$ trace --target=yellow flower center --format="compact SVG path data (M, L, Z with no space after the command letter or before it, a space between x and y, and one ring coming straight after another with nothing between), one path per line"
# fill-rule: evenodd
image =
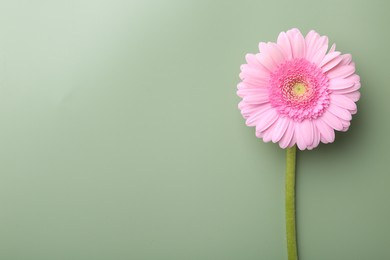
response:
M304 95L307 91L306 85L302 83L297 83L292 87L292 91L295 96L300 96Z

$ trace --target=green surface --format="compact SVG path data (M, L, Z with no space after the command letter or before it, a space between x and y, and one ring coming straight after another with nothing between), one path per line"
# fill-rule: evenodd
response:
M272 143L265 144L256 138L252 128L247 128L237 108L238 98L235 93L239 70L246 52L256 52L258 41L275 41L280 31L298 27L306 34L311 28L329 36L341 52L352 52L362 83L362 95L349 132L338 134L333 145L321 145L317 150L297 153L297 229L300 260L390 260L390 188L389 160L390 134L390 66L389 1L184 1L180 0L152 1L87 0L37 1L0 0L0 260L256 260L283 260L287 258L284 214L285 152Z

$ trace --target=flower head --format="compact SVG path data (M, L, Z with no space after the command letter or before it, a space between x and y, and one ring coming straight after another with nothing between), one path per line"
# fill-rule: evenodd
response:
M239 107L247 125L256 127L256 136L267 142L271 141L279 144L281 148L291 147L296 144L300 150L316 148L320 142L331 143L335 140L335 131L347 131L353 114L357 112L356 103L360 97L360 78L355 73L355 67L350 54L342 54L335 50L335 43L328 52L328 37L319 35L316 31L311 31L304 37L299 30L294 28L286 32L281 32L276 43L259 43L260 52L256 54L246 54L247 63L242 65L240 75L241 81L238 85L237 95L242 98Z

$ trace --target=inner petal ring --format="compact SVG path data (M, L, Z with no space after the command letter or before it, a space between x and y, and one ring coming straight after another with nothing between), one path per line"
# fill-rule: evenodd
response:
M301 121L305 119L314 119L320 116L329 105L329 97L330 91L328 88L329 81L327 77L318 66L304 59L294 59L283 63L271 74L269 88L270 103L282 116L284 115L297 121Z

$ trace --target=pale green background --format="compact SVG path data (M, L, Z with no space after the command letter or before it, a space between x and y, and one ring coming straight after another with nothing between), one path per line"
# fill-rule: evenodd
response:
M280 31L298 26L305 35L311 28L329 36L331 42L337 42L339 51L352 53L362 82L362 97L358 104L359 110L348 133L338 134L335 144L321 146L312 152L299 152L297 185L299 252L302 260L390 260L390 193L389 154L390 70L389 1L220 1L192 0L142 1L94 0L30 1L0 0L0 260L227 260L286 260L284 229L284 151L274 144L266 144L255 138L254 129L246 127L237 107L239 99L235 94L239 68L246 52L256 52L258 41L275 41Z

